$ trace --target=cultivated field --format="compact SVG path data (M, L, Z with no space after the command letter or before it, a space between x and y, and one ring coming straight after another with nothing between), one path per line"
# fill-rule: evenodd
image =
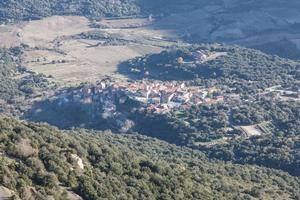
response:
M15 25L5 25L0 28L0 35L3 41L1 44L7 46L16 46L22 43L27 45L22 58L24 66L35 72L53 76L53 78L62 83L75 84L86 81L93 82L106 76L110 76L120 78L126 78L117 72L117 68L118 64L129 59L151 53L157 53L171 45L177 45L177 37L171 31L165 30L158 30L152 29L148 19L120 19L102 20L99 22L94 22L98 27L92 26L90 21L84 17L70 16L56 16ZM114 41L103 44L105 41L93 38L85 38L75 37L83 33L95 32L96 31L101 31L101 33L114 36Z

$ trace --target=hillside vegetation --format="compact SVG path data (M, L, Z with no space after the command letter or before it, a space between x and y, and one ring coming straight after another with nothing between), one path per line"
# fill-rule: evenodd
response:
M121 66L121 70L129 68L131 72L130 76L137 78L146 78L164 80L184 80L196 85L223 88L223 95L228 97L224 103L213 105L201 105L193 106L189 109L179 109L166 113L160 114L149 112L135 112L132 117L136 125L135 130L140 133L159 138L176 144L204 150L209 157L246 164L256 164L272 168L284 170L293 175L299 176L299 150L300 110L299 101L292 102L286 99L277 100L272 94L263 97L259 94L264 92L266 88L277 85L281 85L285 88L289 88L295 91L299 91L300 66L299 62L265 54L259 51L237 47L220 46L216 47L208 47L197 47L186 49L177 49L134 59ZM264 123L267 127L262 135L251 138L240 137L236 140L227 139L243 134L237 127L242 126L256 126ZM228 54L198 64L192 54L199 50L216 53L225 52ZM182 58L182 62L178 62L178 58ZM144 76L147 71L149 76Z
M268 0L263 1L255 0L163 0L1 0L0 5L0 21L3 46L21 45L13 48L0 50L0 198L11 193L12 199L64 200L141 199L152 200L191 199L278 200L300 199L300 60L300 36L300 1ZM28 121L21 121L6 116L14 116ZM237 46L233 44L259 49L255 50ZM200 44L200 42L218 42L214 44ZM53 82L63 79L63 83Z
M16 95L20 93L20 91L18 89L18 85L16 80L12 78L16 70L16 66L11 54L10 53L7 49L0 49L0 86L1 84L0 91L0 99L8 100L13 98Z
M226 164L219 162L211 163L200 153L180 148L152 139L136 136L115 136L105 133L91 135L82 131L74 131L68 134L61 132L54 128L47 126L21 122L1 117L0 122L1 153L0 166L0 184L14 191L16 198L27 199L33 198L42 199L48 199L52 197L56 199L67 199L72 191L78 194L84 199L214 199L292 199L299 198L299 180L284 173L264 168Z
M180 37L186 41L194 42L220 42L230 44L236 44L252 48L259 49L265 52L293 59L300 59L299 46L299 23L300 13L298 8L300 4L298 0L291 0L288 2L281 0L266 1L252 0L241 1L231 0L199 0L195 1L187 0L166 0L162 1L138 0L124 0L120 1L108 0L54 0L50 1L46 0L6 0L0 2L0 22L6 22L39 19L50 16L57 15L71 15L84 16L90 19L99 19L103 17L114 17L145 16L153 14L155 19L159 19L154 24L154 28L171 30L177 33Z
M10 115L16 116L20 116L21 114L28 105L30 100L34 95L38 95L47 90L56 88L57 86L53 81L49 80L49 78L42 74L37 74L27 70L21 67L20 60L20 55L22 52L22 48L17 47L8 49L4 48L0 48L0 106L0 113L4 113Z
M235 87L240 92L252 92L258 89L262 89L276 85L283 85L292 86L300 77L300 63L295 61L281 58L277 56L269 55L256 50L234 46L195 45L195 47L187 48L181 48L168 51L164 51L158 54L151 54L144 57L135 58L124 63L120 67L121 72L129 73L134 78L145 78L145 72L149 74L149 78L163 80L193 80L194 84L205 85L225 85L229 87ZM210 60L203 62L199 62L194 58L193 53L200 50L215 54L222 53L222 55ZM183 59L183 62L178 62L179 57ZM139 74L135 73L139 69Z
M121 106L115 101L117 110L121 115L113 119L103 117L104 104L87 104L79 102L75 103L62 103L60 96L64 93L66 98L73 99L73 91L80 91L85 84L77 88L70 88L57 93L57 98L49 99L35 103L32 107L24 116L27 120L46 122L64 129L70 129L74 127L81 127L102 130L110 129L116 132L119 130L115 122L119 119L127 118L133 121L134 125L126 133L136 132L145 135L158 138L178 145L191 147L195 149L202 150L211 158L216 158L243 164L254 164L286 171L295 176L300 176L298 168L299 164L299 133L300 127L299 102L288 102L273 99L272 95L261 97L257 94L263 93L266 88L280 84L285 88L296 91L300 88L298 83L300 73L299 62L265 54L259 51L239 47L206 45L189 48L184 48L167 51L158 54L154 54L131 60L120 66L120 72L130 72L129 76L138 79L146 78L156 80L170 80L174 81L183 80L192 85L221 88L221 95L225 95L226 102L213 105L195 105L188 109L177 109L164 113L155 113L139 109L140 105L129 101ZM240 136L244 133L237 128L241 126L255 126L261 124L267 124L267 131L263 134L254 138L241 137L240 139L231 139ZM195 60L193 53L200 50L213 54L222 53L220 57L200 63ZM239 97L232 101L231 95ZM183 59L182 63L177 62L179 57ZM149 72L149 76L145 76L145 72ZM210 146L216 142L219 144Z
M6 0L0 2L0 20L3 21L14 20L18 21L22 20L37 19L48 16L57 15L74 15L85 16L89 18L99 18L105 16L123 16L134 15L139 13L139 8L134 2L134 0L117 1L109 0L103 0L99 1L95 0L78 0L74 1L64 0L50 0L52 1L44 0L35 1L31 0Z

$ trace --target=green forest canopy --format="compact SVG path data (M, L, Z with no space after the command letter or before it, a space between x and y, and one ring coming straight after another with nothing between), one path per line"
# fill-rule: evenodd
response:
M148 71L150 75L149 78L164 80L194 80L194 83L208 85L225 85L231 87L238 87L239 91L246 91L248 92L259 89L264 89L271 86L278 85L290 86L295 84L296 81L300 79L300 63L296 61L281 58L276 56L265 54L260 51L236 46L231 46L223 45L219 46L209 45L195 45L194 47L186 48L179 48L163 52L156 54L152 54L130 60L124 63L120 66L120 70L129 73L124 69L128 68L133 70L137 69L141 71L141 76L138 78L144 78L144 72ZM191 59L193 62L193 53L199 50L215 53L226 52L227 54L208 61L203 63L197 63L191 64ZM178 60L181 56L185 62L183 63L178 63Z
M299 179L282 172L254 166L244 166L208 161L203 154L187 149L177 147L157 140L139 136L114 135L106 133L88 133L82 130L72 131L67 134L48 126L21 122L6 118L0 118L0 138L1 142L0 149L1 154L0 163L0 184L16 192L16 196L25 199L32 196L42 200L52 195L58 199L66 199L66 187L70 187L72 191L89 200L108 198L109 199L210 199L214 198L223 199L295 199L300 197L299 192L300 184ZM84 170L77 165L76 155L83 160Z
M0 21L16 20L18 21L22 20L37 19L44 17L55 15L74 15L85 16L89 18L99 18L105 16L126 16L139 14L140 8L136 5L134 0L124 0L122 1L104 0L99 1L97 0L37 0L39 1L34 0L6 0L0 2Z

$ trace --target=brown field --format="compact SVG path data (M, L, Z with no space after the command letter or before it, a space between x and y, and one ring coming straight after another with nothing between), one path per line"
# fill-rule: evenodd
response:
M24 53L22 58L24 66L33 71L47 75L52 75L58 82L71 84L88 81L93 82L105 76L110 76L118 78L127 78L123 75L118 73L117 68L118 64L129 59L151 53L158 53L168 46L177 44L177 37L171 32L167 30L158 30L152 29L150 24L147 23L147 19L126 19L104 20L97 22L105 27L101 29L91 28L89 20L83 17L69 16L55 16L40 20L23 23L15 25L7 25L0 27L1 42L2 46L17 46L21 43L28 45ZM99 45L100 40L80 39L75 39L70 37L81 33L96 30L100 30L107 33L116 35L127 44L104 45L106 46Z
M19 36L18 38L18 33L19 33L23 24L19 24L17 25L1 25L0 28L0 45L1 47L5 47L7 48L15 46L19 46L21 42Z
M99 24L109 28L123 28L134 27L141 26L149 24L149 22L147 18L133 18L129 19L114 19L112 20L108 19L104 19L99 22L96 22L96 24Z

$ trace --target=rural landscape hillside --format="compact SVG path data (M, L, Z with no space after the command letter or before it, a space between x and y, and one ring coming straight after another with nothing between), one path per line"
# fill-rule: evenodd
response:
M48 200L153 199L165 200L174 199L283 199L300 200L300 29L300 5L299 1L267 0L210 0L167 0L161 1L139 0L3 0L0 4L0 199Z
M278 171L256 167L227 164L220 162L211 163L203 154L171 145L152 139L139 136L116 136L105 133L87 133L81 130L63 133L52 127L42 125L22 123L8 118L1 118L0 122L1 134L1 157L0 164L1 184L12 191L11 194L22 199L160 199L209 199L213 196L219 199L232 199L236 198L257 199L265 198L282 199L292 199L299 198L299 183L297 178Z
M243 1L229 0L217 1L176 1L174 8L170 6L174 12L171 11L169 15L161 20L158 24L158 27L175 30L183 37L191 41L206 42L223 42L229 44L237 44L248 47L259 49L269 53L276 54L285 57L299 59L299 24L300 14L299 10L300 2L296 0L288 1L281 0L269 1L249 0Z
M154 26L160 29L170 29L176 31L180 37L195 42L222 42L230 44L237 44L248 47L254 48L285 57L299 59L300 55L299 51L300 45L299 28L300 20L299 1L295 0L286 1L282 0L269 0L265 1L253 0L240 1L234 0L215 0L211 1L203 0L194 1L188 0L180 0L172 1L168 0L162 1L135 0L115 1L111 0L95 1L81 0L69 2L69 1L50 1L41 0L34 3L28 0L16 1L9 0L0 2L0 20L4 22L34 19L55 15L74 15L83 16L93 19L99 19L103 17L146 16L152 15L160 20Z

